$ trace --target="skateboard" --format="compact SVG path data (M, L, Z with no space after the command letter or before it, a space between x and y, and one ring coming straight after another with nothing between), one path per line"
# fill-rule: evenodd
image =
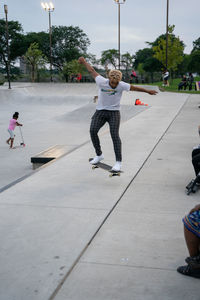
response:
M200 186L197 184L198 178L199 180L198 176L200 175L197 175L196 179L192 179L190 183L186 186L186 192L188 196L191 192L194 193L200 188Z
M92 167L93 171L94 169L99 168L103 169L109 172L110 173L109 177L118 176L120 176L121 173L123 173L123 171L114 171L112 170L112 166L106 164L101 162L100 162L96 164L93 164ZM89 163L92 159L94 158L89 158Z

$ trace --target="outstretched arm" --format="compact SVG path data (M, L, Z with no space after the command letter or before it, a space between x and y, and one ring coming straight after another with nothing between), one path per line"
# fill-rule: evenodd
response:
M79 63L84 65L87 69L90 74L91 74L94 79L100 74L98 73L97 73L91 65L86 61L84 57L80 57L78 60Z
M151 95L156 95L157 93L158 92L154 90L150 90L140 87L131 85L130 91L136 91L143 92L147 93Z

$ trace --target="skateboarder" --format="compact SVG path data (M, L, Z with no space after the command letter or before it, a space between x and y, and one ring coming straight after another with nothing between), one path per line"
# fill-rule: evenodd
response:
M148 90L141 87L137 87L121 81L122 77L121 71L117 70L111 70L108 75L108 80L96 72L92 66L81 56L78 61L86 67L89 72L94 78L99 89L98 94L98 101L96 111L93 116L90 127L90 133L92 142L96 152L96 155L93 160L90 161L91 164L96 164L104 159L101 149L98 132L103 125L107 122L109 123L111 137L113 142L116 162L112 169L114 171L120 171L121 167L122 158L121 151L121 141L119 136L120 116L120 102L123 91L138 91L148 93L151 95L155 95L157 92L154 90Z

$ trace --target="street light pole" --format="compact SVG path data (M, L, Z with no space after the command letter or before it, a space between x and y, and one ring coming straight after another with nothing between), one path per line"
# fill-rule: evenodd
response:
M50 70L51 82L53 81L52 76L52 33L51 18L51 12L49 9L49 33L50 49Z
M4 5L4 10L6 18L6 38L7 54L7 60L6 67L7 71L8 83L9 87L7 88L11 89L10 74L10 56L9 43L9 39L8 24L8 6L6 5Z
M166 21L166 69L168 69L168 24L169 10L169 0L167 0L167 6Z
M120 51L121 53L120 46L120 5L125 3L126 0L113 0L117 3L115 4L118 4L118 54L119 56L118 61L118 65L119 71L121 66L120 61L120 55L121 57Z
M120 57L121 53L120 44L120 36L121 38L120 33L120 2L118 5L118 50L119 54L118 52L119 56L119 58L118 67L120 71L120 66L121 68L120 63Z
M50 79L51 83L53 81L52 74L52 31L51 18L51 14L54 10L55 9L53 4L52 2L46 3L48 2L41 2L41 5L44 10L48 11L49 15L49 36L50 52Z

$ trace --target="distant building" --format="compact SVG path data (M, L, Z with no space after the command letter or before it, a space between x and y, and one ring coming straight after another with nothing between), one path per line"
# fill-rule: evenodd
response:
M26 62L25 63L25 59L22 57L20 57L19 60L19 64L20 72L24 74L28 74L29 70L29 68Z

